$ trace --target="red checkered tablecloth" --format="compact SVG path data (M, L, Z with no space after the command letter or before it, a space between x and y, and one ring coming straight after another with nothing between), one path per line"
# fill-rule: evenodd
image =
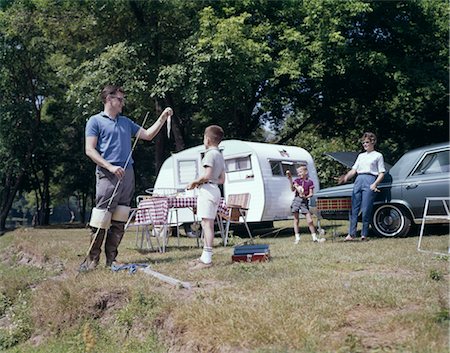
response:
M156 196L143 200L139 203L135 218L135 225L144 225L146 224L163 225L167 223L169 208L196 208L197 204L197 196L174 196L154 197ZM223 214L227 214L227 207L223 197L219 204L218 213Z

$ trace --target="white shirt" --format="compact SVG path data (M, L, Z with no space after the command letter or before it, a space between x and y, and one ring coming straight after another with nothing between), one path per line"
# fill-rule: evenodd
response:
M222 173L225 169L225 163L224 158L222 154L217 147L211 147L207 149L207 150L202 161L202 167L212 167L212 173L211 177L210 182L218 184L219 178Z
M381 173L385 173L384 159L382 154L376 151L372 151L370 152L364 152L359 154L352 168L355 169L358 174L371 174L377 176Z

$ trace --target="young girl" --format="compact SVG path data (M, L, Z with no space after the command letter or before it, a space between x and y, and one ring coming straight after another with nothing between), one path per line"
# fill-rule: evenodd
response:
M286 174L290 182L291 190L295 192L295 196L291 206L291 212L293 213L294 219L295 244L298 244L300 240L299 223L299 213L304 214L314 243L319 241L316 234L316 230L313 221L309 208L309 199L313 196L314 186L313 181L308 178L308 170L306 166L301 166L297 168L297 176L299 177L292 181L292 176L290 172L286 170Z

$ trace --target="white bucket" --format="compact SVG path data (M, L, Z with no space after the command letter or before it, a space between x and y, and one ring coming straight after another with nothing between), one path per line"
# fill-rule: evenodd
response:
M90 226L97 228L105 229L109 229L111 222L111 212L110 212L105 209L103 209L93 208L92 210L90 222Z
M127 222L128 220L131 208L127 206L122 205L118 205L112 215L112 220L117 221L123 222Z

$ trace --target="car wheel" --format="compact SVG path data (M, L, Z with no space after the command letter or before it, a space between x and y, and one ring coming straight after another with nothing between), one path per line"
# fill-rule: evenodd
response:
M387 204L376 208L373 214L372 223L372 227L376 234L380 236L391 237L396 236L401 237L407 235L411 227L411 220L406 212L404 208L394 205Z

